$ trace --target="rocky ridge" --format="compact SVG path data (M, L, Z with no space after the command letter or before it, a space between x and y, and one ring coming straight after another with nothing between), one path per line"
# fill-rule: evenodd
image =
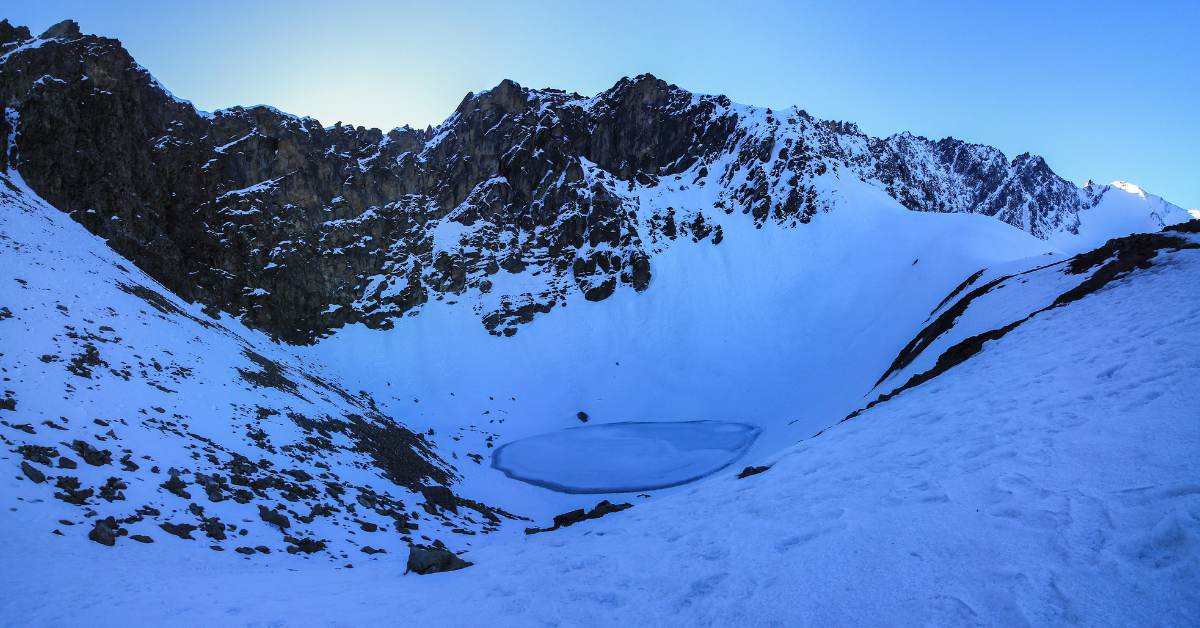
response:
M795 108L782 111L738 105L723 96L696 95L649 75L623 79L593 98L551 89L533 90L506 80L491 90L470 94L438 128L381 130L338 124L329 127L261 105L204 113L169 93L114 39L82 34L75 22L62 22L38 36L0 21L1 168L18 170L30 187L181 297L232 314L284 341L306 343L350 322L386 328L435 299L469 303L489 331L500 336L574 298L601 301L620 289L647 290L653 277L653 255L678 241L720 245L723 235L714 213L740 214L756 226L798 227L842 204L840 182L866 180L911 210L985 213L1043 238L1079 229L1079 213L1096 204L1109 186L1080 188L1056 175L1040 157L1025 154L1009 160L998 150L949 138L935 141L905 133L881 139L867 136L851 123L821 120Z

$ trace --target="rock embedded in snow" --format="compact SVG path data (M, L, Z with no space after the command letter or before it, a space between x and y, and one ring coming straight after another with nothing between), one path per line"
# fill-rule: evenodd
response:
M88 538L100 544L108 546L114 546L119 527L113 519L110 517L106 519L99 519L94 522L93 529L88 533Z
M420 575L459 570L467 567L473 564L462 559L443 547L430 546L426 547L412 545L410 550L406 565L406 574L412 572Z
M585 520L595 519L633 507L630 503L615 504L607 500L603 500L590 510L578 509L569 512L554 516L552 526L547 528L530 527L525 529L525 534L529 535L544 532L554 531L564 527L567 527Z
M38 484L43 483L46 479L45 474L25 461L23 461L19 464L23 474L31 481Z
M420 488L421 493L425 499L424 509L431 514L436 515L441 510L457 513L458 509L454 494L447 487L438 485L425 485Z
M196 540L190 534L198 527L191 524L178 524L169 522L159 523L160 528L168 533L185 540Z
M765 472L771 467L768 466L748 466L738 473L737 478L742 479Z
M258 507L259 512L259 516L262 520L275 526L281 530L286 530L291 526L291 522L287 516L274 510L270 509L260 504Z

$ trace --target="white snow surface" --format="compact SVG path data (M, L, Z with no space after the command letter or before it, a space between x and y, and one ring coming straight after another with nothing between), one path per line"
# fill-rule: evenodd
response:
M38 509L27 505L5 513L0 552L9 557L0 571L0 616L13 625L126 625L131 621L161 625L357 625L401 622L422 625L804 625L1194 625L1200 614L1200 393L1194 384L1200 376L1200 256L1195 250L1161 254L1154 265L1070 305L1037 315L957 368L853 419L769 455L770 471L739 481L728 471L613 515L547 534L501 537L469 554L473 568L429 576L403 576L399 562L377 562L346 569L323 563L296 564L284 556L246 564L209 551L184 554L176 544L124 547L120 558L96 543L46 536Z
M1188 211L1166 201L1159 196L1147 193L1139 186L1125 181L1115 181L1108 185L1097 185L1090 182L1080 191L1084 196L1091 199L1093 206L1080 212L1078 233L1060 232L1054 234L1049 238L1049 242L1064 251L1075 253L1090 250L1099 246L1109 239L1135 233L1160 231L1163 227L1183 222L1193 218Z

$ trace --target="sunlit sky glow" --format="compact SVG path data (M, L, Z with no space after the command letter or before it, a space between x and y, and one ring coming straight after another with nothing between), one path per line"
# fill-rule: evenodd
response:
M205 2L16 0L5 3L0 16L38 32L66 17L78 20L84 31L119 38L137 59L177 95L209 110L240 104L265 103L330 124L337 121L380 127L438 125L469 91L487 89L507 77L529 87L556 87L589 95L607 88L622 76L649 72L697 93L724 93L737 102L774 107L799 106L818 116L855 121L869 134L884 135L905 130L936 138L948 135L999 147L1010 157L1026 151L1043 155L1058 173L1074 181L1126 179L1187 208L1200 205L1200 2L825 2L431 2L425 3L210 0Z

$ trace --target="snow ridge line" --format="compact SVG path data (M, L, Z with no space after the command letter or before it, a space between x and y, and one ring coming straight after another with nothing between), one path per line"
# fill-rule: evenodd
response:
M843 418L842 422L855 418L866 410L889 400L904 391L929 381L980 352L986 342L999 339L1017 327L1041 313L1066 305L1096 291L1136 270L1149 268L1160 250L1200 249L1200 244L1177 236L1158 234L1136 234L1111 240L1102 247L1070 259L999 278L969 293L930 325L923 329L904 349L876 384L876 387L891 375L907 366L937 338L949 330L974 299L985 294L1008 279L1065 263L1069 274L1081 274L1108 259L1117 258L1105 264L1075 287L1059 295L1054 302L1002 327L969 337L950 347L939 356L933 368L912 376L906 383ZM1166 229L1183 233L1200 233L1200 220L1193 220Z

